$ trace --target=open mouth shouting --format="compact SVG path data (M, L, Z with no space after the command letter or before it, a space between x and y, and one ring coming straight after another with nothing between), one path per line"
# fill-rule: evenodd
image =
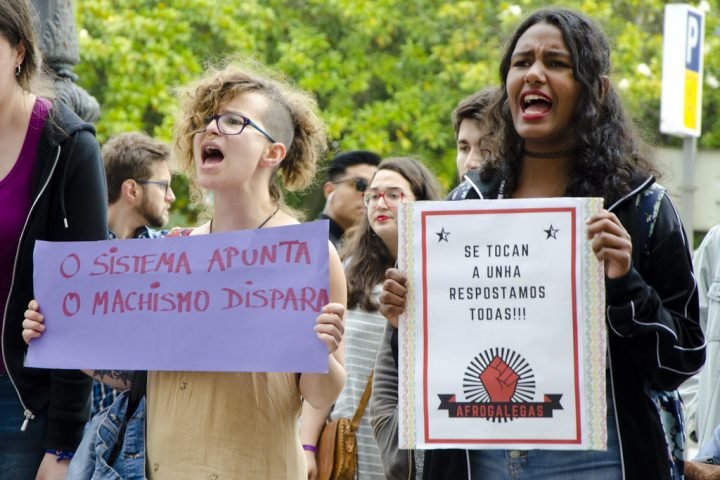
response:
M221 149L216 145L212 143L207 143L202 146L201 153L202 164L205 165L212 164L216 164L222 162L224 158L224 155Z
M521 96L521 103L520 103L523 119L528 120L538 119L543 117L551 111L553 104L552 99L544 93L538 90L531 90L522 93Z

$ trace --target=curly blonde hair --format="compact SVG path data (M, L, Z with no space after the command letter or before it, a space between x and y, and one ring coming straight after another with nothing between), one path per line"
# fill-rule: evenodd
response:
M272 199L283 205L282 188L292 191L302 190L313 182L318 162L327 150L327 136L324 122L320 119L315 98L310 94L294 86L286 79L258 63L245 60L232 62L221 68L210 68L204 77L184 88L180 93L181 106L180 117L176 123L173 146L178 164L183 168L196 189L193 149L193 135L205 127L205 119L217 113L221 105L242 93L257 92L267 96L270 106L261 121L272 136L286 147L286 155L268 187Z

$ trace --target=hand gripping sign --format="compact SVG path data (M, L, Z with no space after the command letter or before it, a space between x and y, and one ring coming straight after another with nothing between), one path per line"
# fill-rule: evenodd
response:
M36 242L34 286L47 329L41 338L31 342L26 359L26 366L51 368L88 369L327 372L327 350L314 332L315 321L323 306L329 302L327 221L266 229L160 239L113 240L92 242Z
M606 449L604 273L586 238L585 219L602 209L602 199L553 199L407 203L401 207L399 265L409 278L407 316L400 321L399 388L400 448L439 448Z

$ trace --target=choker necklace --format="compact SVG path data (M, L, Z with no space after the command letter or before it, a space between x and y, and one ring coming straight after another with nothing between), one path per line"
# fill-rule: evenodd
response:
M260 229L263 227L276 215L280 208L279 204L274 211L255 229ZM212 233L213 222L214 218L211 218L209 228L209 233Z
M563 150L551 152L535 152L524 149L523 152L524 155L531 158L550 159L564 158L569 157L575 153L575 150Z

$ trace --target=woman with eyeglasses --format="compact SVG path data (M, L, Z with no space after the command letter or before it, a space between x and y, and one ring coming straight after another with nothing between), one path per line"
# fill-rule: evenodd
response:
M343 351L342 343L346 288L342 265L334 248L328 241L330 257L330 302L317 318L314 330L328 350L329 373L159 372L147 372L147 474L149 479L306 479L307 467L299 436L298 423L302 399L317 408L327 408L334 403L344 384ZM210 70L205 77L187 88L182 97L182 111L175 133L175 155L198 187L214 194L212 219L198 228L181 230L182 234L200 235L237 230L250 230L299 224L296 215L282 200L281 185L290 190L305 187L313 178L316 165L326 145L325 129L316 112L316 103L309 95L256 65L231 65L221 70ZM28 311L24 336L27 342L40 334L42 317L37 311ZM99 379L128 389L127 372L100 372ZM264 348L275 348L271 342Z
M378 349L386 332L387 321L379 312L378 296L381 291L385 271L395 265L398 251L398 208L402 202L441 199L441 190L434 175L420 162L411 158L391 158L382 161L364 194L365 214L357 225L348 232L346 242L340 252L346 264L346 274L348 285L348 309L345 321L345 352L347 377L346 384L331 414L331 419L342 417L352 418L359 404L375 362ZM390 423L379 427L383 436L395 438L395 443L381 444L379 449L370 422L370 411L367 405L362 417L357 435L358 451L358 480L386 479L383 459L397 454L397 441Z
M92 381L80 371L36 369L23 367L26 346L21 339L21 317L33 295L33 250L36 240L59 241L104 239L107 235L107 197L100 151L92 126L84 122L53 96L51 84L42 74L42 62L32 20L35 14L28 0L3 0L0 4L0 313L0 328L2 335L0 362L0 477L20 480L65 478L69 460L79 443L89 414L88 401Z

